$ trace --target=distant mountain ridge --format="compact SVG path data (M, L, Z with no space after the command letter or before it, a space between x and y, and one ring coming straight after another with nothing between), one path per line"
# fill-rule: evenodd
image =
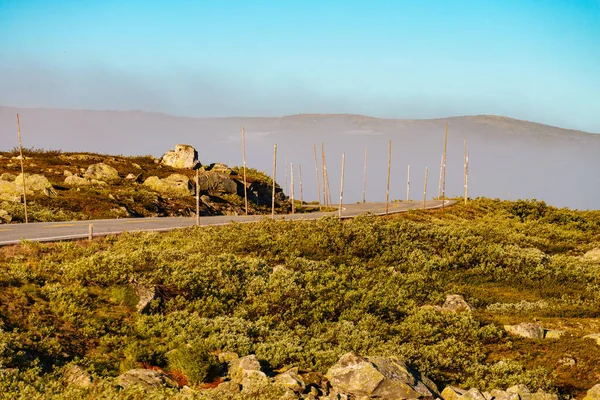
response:
M437 196L437 187L445 124L449 125L448 160L448 195L461 195L463 191L463 142L466 138L470 168L470 195L505 198L540 198L553 205L577 208L600 208L600 134L556 127L539 123L492 115L457 116L432 119L388 119L352 114L300 114L277 117L227 117L205 118L179 117L157 112L0 107L0 149L10 150L17 145L15 114L20 113L24 146L69 151L89 151L110 154L140 155L149 154L158 157L177 143L187 143L197 148L202 163L220 162L233 165L241 165L241 128L245 128L248 159L248 165L271 174L273 145L278 144L278 179L285 189L286 162L304 166L304 194L308 200L317 198L314 168L314 147L317 146L319 164L321 143L325 146L330 185L340 185L341 153L346 153L346 174L345 199L352 201L362 200L363 152L368 149L368 174L367 199L384 200L388 142L393 140L392 177L392 198L406 198L407 165L411 166L413 186L411 198L418 198L415 178L422 181L425 167L429 168L428 198Z

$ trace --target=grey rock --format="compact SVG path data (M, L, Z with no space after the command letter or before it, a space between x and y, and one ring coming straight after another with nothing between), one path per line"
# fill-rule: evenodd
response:
M222 352L218 354L218 361L221 363L229 363L234 360L239 358L238 354L233 352Z
M88 179L80 177L76 175L70 175L65 178L64 183L70 186L84 186L91 185L91 181Z
M292 368L281 374L275 376L275 384L281 386L288 388L295 392L299 393L303 392L305 388L305 384L298 372L298 368Z
M447 311L456 312L471 311L475 308L467 302L462 295L451 294L447 295L445 303L442 306L442 310Z
M109 165L102 163L96 163L98 164L93 164L88 167L84 174L84 177L91 179L106 181L115 181L119 179L118 171L113 167Z
M505 325L504 328L507 332L513 335L522 337L526 338L539 339L544 339L544 330L539 324L535 323L522 323L517 325Z
M519 394L500 390L496 389L495 389L490 392L490 393L494 398L496 400L519 400Z
M63 375L63 380L68 384L81 387L89 387L92 383L92 376L79 365L72 365L64 370Z
M139 298L138 305L137 303L136 309L138 313L144 313L148 308L153 300L157 298L157 290L156 286L136 285L135 288L136 293Z

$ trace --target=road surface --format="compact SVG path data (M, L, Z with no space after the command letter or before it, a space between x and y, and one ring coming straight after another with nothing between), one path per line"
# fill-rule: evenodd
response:
M0 246L16 244L24 240L43 242L87 238L89 234L89 225L93 223L93 236L117 234L127 231L164 231L193 226L197 223L195 217L159 217L157 218L135 218L58 222L52 222L0 225ZM270 217L270 215L252 215L250 216L201 216L200 221L200 226L217 225L225 225L233 222L242 223L258 221ZM379 215L385 215L385 203L367 203L363 204L351 204L343 205L342 218L351 218L361 214L368 213ZM312 220L327 216L337 216L339 212L319 212L279 215L274 216L278 220ZM404 212L410 209L418 209L423 207L423 202L398 202L389 204L389 213L395 213ZM426 208L431 209L442 207L442 201L436 200L426 201ZM455 202L446 200L446 206Z

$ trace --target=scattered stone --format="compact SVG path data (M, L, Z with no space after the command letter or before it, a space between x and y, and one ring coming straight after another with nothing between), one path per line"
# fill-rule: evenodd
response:
M231 381L227 381L218 385L217 390L219 391L231 393L238 393L242 390L239 384L235 382Z
M544 330L539 324L535 323L522 323L517 325L504 325L504 329L510 334L526 338L539 339L544 339Z
M198 163L198 154L194 147L189 145L183 144L177 144L174 151L170 150L161 157L160 163L170 166L174 168L194 168Z
M129 173L126 177L125 179L130 180L136 182L140 182L141 180L142 175L141 174L137 174Z
M105 186L109 184L108 183L104 181L95 179L91 179L90 182L93 185L101 186Z
M472 311L475 308L467 302L462 295L458 295L448 294L445 302L442 306L442 310L454 312Z
M600 384L597 384L588 390L586 396L582 399L585 400L600 400Z
M506 391L498 390L499 389L495 389L490 392L490 395L496 400L520 400L519 394Z
M73 174L73 173L67 170L64 170L63 173L64 176L67 177L72 176Z
M138 313L144 313L148 308L153 300L157 298L157 287L155 286L136 285L135 288L136 293L139 298L138 305L137 303L136 309Z
M176 382L164 373L159 371L144 369L133 369L117 377L116 381L118 385L125 389L134 386L138 386L145 390L150 390L162 387L178 388L179 386Z
M290 369L283 373L276 376L275 379L275 384L288 388L297 393L303 392L305 388L305 384L300 376L298 372L298 368L296 367Z
M461 389L457 387L450 386L446 386L442 392L441 393L441 397L445 400L459 400L466 392L466 390Z
M192 194L192 187L189 179L187 176L179 174L173 174L166 178L161 179L156 176L149 177L144 181L144 185L149 187L149 188L158 192L173 196L184 196Z
M597 344L600 345L600 333L595 333L591 334L584 336L584 339L591 339L595 341L596 341Z
M557 362L558 365L561 366L569 366L567 367L575 366L577 362L576 361L574 358L567 356L560 358Z
M66 383L81 387L89 387L92 383L92 376L79 365L70 365L63 373L63 378Z
M560 330L545 330L544 338L547 339L559 339L567 332Z
M109 165L103 163L99 163L90 165L84 174L84 177L103 181L115 181L119 179L118 171L113 167Z
M519 384L513 386L506 389L506 392L518 394L520 396L526 395L527 394L531 394L531 393L525 384Z
M138 169L142 169L142 168L139 164L135 163L130 164L135 168Z
M71 175L67 176L64 181L64 183L70 186L84 186L91 185L91 181L88 179L75 175Z
M244 357L235 359L229 362L229 376L232 381L240 383L243 379L243 375L244 371L261 371L260 363L255 355L249 355Z

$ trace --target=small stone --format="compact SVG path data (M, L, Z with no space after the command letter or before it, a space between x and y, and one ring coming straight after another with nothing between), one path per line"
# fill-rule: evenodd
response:
M594 333L592 334L591 334L584 336L584 339L589 339L594 340L599 346L600 344L600 333Z
M92 383L92 376L79 365L71 365L65 370L63 374L63 378L66 383L81 387L89 387Z
M222 352L218 354L218 361L221 363L228 363L234 360L239 358L238 354L234 352Z
M125 389L134 386L138 386L145 390L150 390L162 387L166 387L179 388L178 384L164 373L159 371L144 369L133 369L117 377L116 380L117 384Z
M280 374L275 377L275 384L291 389L295 392L299 393L303 392L305 388L305 384L302 379L298 373L298 368L292 368L281 374Z
M451 294L447 295L445 303L442 306L442 310L454 312L472 311L475 308L469 304L469 303L465 301L464 297L461 295L455 295Z
M544 339L544 330L539 324L535 323L522 323L518 325L505 325L504 328L507 332L513 335L522 337L526 338L539 339Z
M544 338L547 339L559 339L567 332L560 330L546 330L545 333Z
M136 309L138 313L142 313L146 311L150 305L150 304L157 296L157 290L156 286L152 286L136 285L135 288L136 293L139 298L138 305L137 303Z
M576 361L574 358L567 356L560 358L557 362L558 365L567 367L575 366L577 362Z
M499 389L495 389L490 392L490 395L496 400L519 400L519 394L506 391L498 390Z

